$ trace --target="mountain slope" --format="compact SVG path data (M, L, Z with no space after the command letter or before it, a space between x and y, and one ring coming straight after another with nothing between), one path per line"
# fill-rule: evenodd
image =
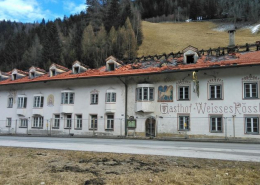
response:
M143 43L139 48L138 52L138 56L143 56L151 55L175 52L181 51L188 46L191 45L200 49L206 50L210 48L225 47L229 44L229 36L227 32L221 32L214 30L218 26L214 23L210 22L201 22L179 23L153 23L143 21L142 26L144 37ZM235 43L239 45L243 45L247 43L255 43L259 38L259 34L252 34L249 29L239 29L236 33L235 39Z

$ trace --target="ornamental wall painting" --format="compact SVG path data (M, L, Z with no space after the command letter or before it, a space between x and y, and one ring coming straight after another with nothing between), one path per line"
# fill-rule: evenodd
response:
M159 86L158 89L158 102L173 102L173 87L172 85L166 86L167 85L163 86Z
M50 94L47 99L47 106L49 107L53 107L54 105L54 96L51 94Z

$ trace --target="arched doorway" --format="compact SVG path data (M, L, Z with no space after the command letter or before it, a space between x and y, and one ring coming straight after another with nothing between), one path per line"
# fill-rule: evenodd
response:
M152 117L148 118L147 117L145 124L146 137L155 137L155 132L156 120Z

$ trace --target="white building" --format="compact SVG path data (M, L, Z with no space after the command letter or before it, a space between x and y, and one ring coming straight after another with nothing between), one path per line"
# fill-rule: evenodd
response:
M154 137L226 137L259 138L260 97L259 93L260 81L260 51L238 53L230 55L204 55L194 47L190 46L183 50L183 55L166 56L166 59L155 60L151 58L137 63L125 64L110 56L106 61L106 65L98 69L91 69L77 61L73 64L72 70L56 64L52 64L48 72L32 66L28 73L15 69L11 72L7 73L0 72L1 79L0 86L0 125L1 133L65 135L71 134L84 136L91 135L100 135Z

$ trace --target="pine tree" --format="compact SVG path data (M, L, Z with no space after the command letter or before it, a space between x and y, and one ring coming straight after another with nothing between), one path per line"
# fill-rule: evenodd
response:
M129 18L128 17L125 23L126 33L126 40L125 40L127 48L126 53L126 57L130 58L131 59L136 57L137 53L137 40L136 40L134 32Z

